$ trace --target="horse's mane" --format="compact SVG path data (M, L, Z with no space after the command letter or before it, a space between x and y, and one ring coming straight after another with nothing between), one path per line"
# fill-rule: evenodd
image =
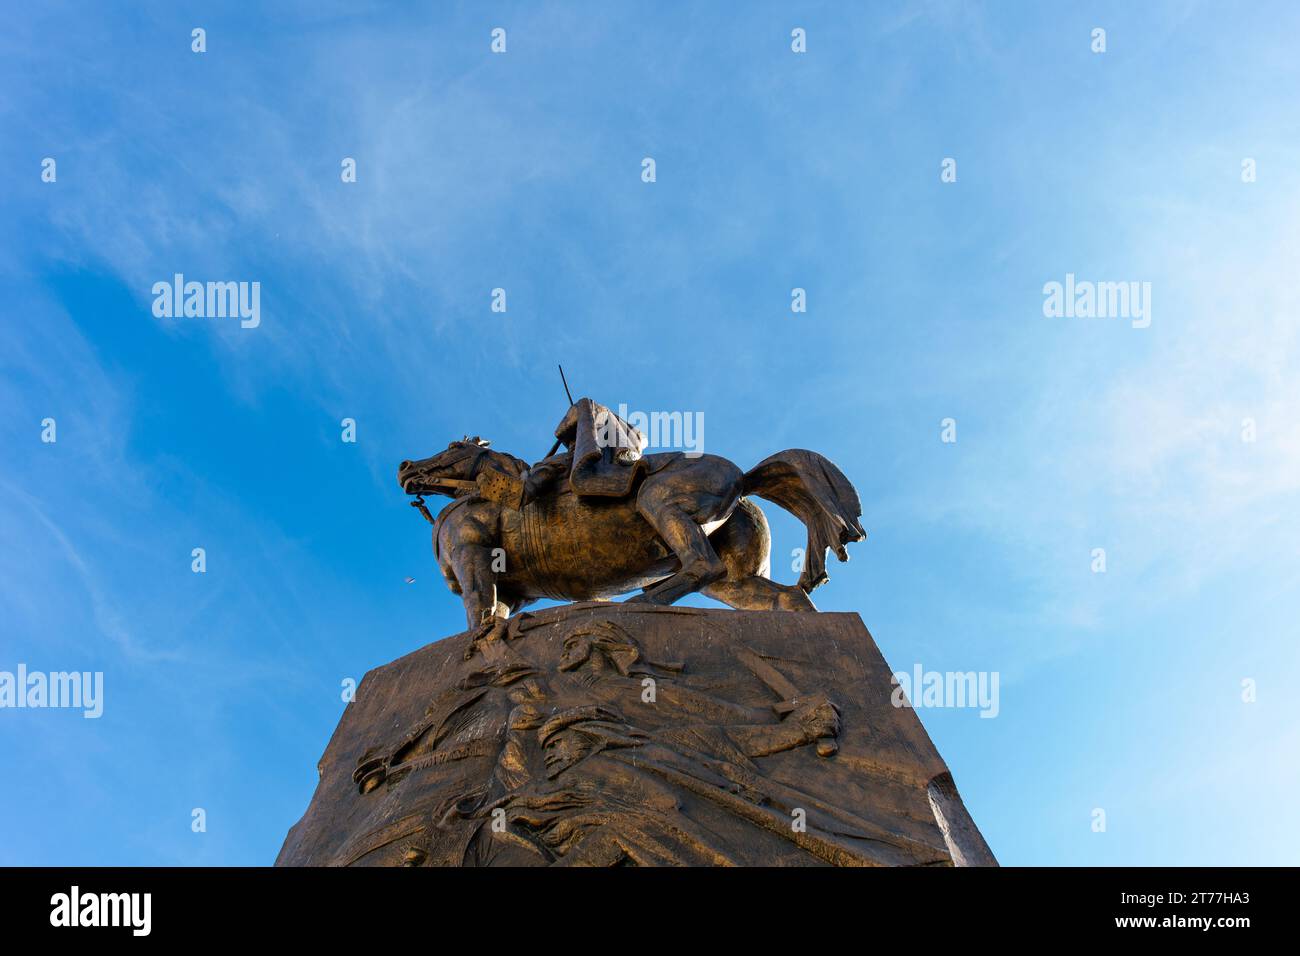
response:
M475 436L461 441L452 443L452 447L465 447L481 449L485 457L496 467L516 477L522 476L529 467L527 462L507 453L490 448L490 442Z
M524 472L528 470L529 466L527 462L507 453L498 451L489 451L488 456L494 464L513 475L517 477L522 476Z

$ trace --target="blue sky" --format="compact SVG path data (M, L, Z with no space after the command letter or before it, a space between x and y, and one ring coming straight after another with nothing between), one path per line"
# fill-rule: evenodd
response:
M1289 3L746 4L395 4L316 2L248 4L31 4L9 14L0 43L0 444L0 670L103 670L106 712L0 710L0 864L269 864L315 788L315 765L343 708L340 682L463 627L463 610L435 573L426 527L394 485L395 465L472 432L523 458L540 458L565 404L554 366L563 361L576 393L636 409L702 411L706 449L748 467L780 448L809 447L831 456L859 487L869 538L814 596L821 609L858 611L894 668L999 672L1000 714L924 709L921 715L993 849L1005 864L1294 864L1300 835L1277 801L1300 788L1297 619L1300 614L1300 382L1297 330L1300 9ZM151 287L178 272L195 279L261 282L261 324L153 317ZM1066 277L1152 283L1152 322L1043 317L1043 285ZM776 576L786 582L803 529L772 506ZM507 54L489 52L493 27L507 29ZM791 288L807 289L808 312L791 313ZM207 29L207 53L190 52L192 28ZM357 183L340 182L342 158L357 159ZM792 28L806 29L808 53L790 52ZM207 573L190 572L193 547L207 549ZM495 287L507 289L508 313L488 309ZM343 417L357 420L357 443L339 440ZM957 182L940 182L943 158L957 159ZM1090 51L1092 28L1107 30L1106 53ZM57 420L57 443L40 441L44 418ZM942 419L956 419L957 442L940 441ZM190 831L194 807L207 811L207 832ZM645 156L657 160L657 182L640 180ZM41 182L43 158L57 160L57 181ZM1106 574L1091 571L1093 548L1106 549Z

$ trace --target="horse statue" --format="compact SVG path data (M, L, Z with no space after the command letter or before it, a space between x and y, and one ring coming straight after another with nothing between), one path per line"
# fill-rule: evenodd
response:
M440 569L453 593L461 595L470 628L495 626L531 602L545 598L576 601L608 600L641 588L631 601L665 606L697 591L739 610L816 611L808 594L829 578L824 567L827 548L846 562L846 544L864 539L859 498L850 482L830 460L812 451L793 449L776 453L746 472L724 457L675 451L644 455L624 493L577 494L567 479L530 499L499 492L503 486L519 486L530 478L530 467L520 459L492 449L487 441L466 437L431 457L399 464L398 483L433 526L433 547ZM809 531L804 566L797 585L782 585L769 578L771 540L767 519L749 495L767 499L799 517ZM453 498L434 519L422 502L426 493Z

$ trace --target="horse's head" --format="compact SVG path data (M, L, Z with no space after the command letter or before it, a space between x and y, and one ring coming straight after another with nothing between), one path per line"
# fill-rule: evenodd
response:
M451 442L446 450L427 458L415 461L407 460L399 464L397 479L404 492L411 495L438 494L453 496L457 495L455 481L465 482L473 481L484 457L490 455L489 442L476 437Z

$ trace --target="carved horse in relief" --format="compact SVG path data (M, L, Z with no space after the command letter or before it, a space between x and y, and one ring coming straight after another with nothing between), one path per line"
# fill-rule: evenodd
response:
M850 482L830 460L814 452L795 449L774 454L746 473L723 457L669 452L646 455L643 472L626 497L613 498L574 494L567 478L527 503L507 504L485 491L503 476L517 482L530 472L526 462L490 448L489 442L467 438L428 458L400 463L397 481L434 526L433 545L439 566L452 591L462 597L470 629L495 623L537 599L606 600L643 588L632 600L665 606L697 590L736 609L816 611L807 594L826 580L825 557L828 548L843 562L848 558L845 545L864 539L859 498ZM797 585L782 585L769 579L771 539L767 519L749 495L772 501L800 518L809 531L804 567ZM434 520L422 503L426 493L454 498Z

